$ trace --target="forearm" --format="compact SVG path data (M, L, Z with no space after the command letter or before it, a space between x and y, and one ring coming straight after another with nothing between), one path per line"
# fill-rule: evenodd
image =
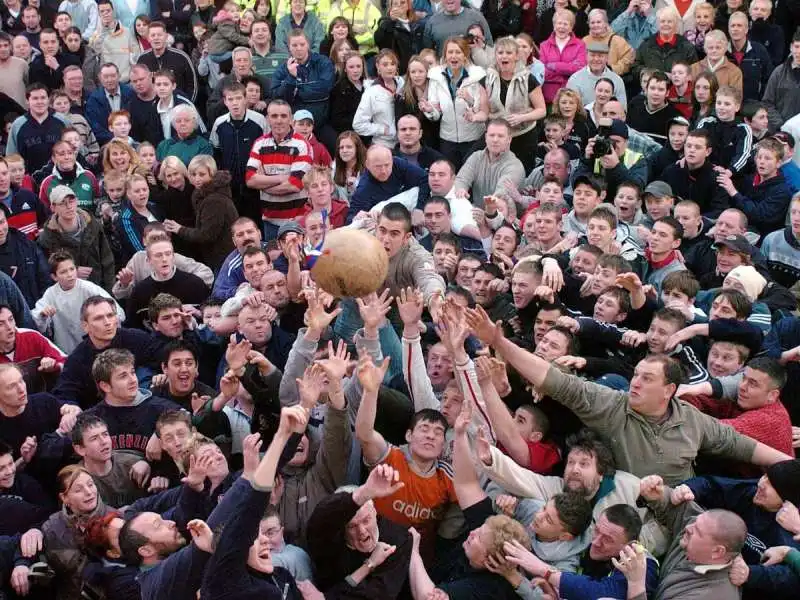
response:
M415 600L426 600L436 587L427 572L421 557L418 551L412 552L409 567L409 581L413 598Z
M756 465L763 467L767 467L779 462L790 460L793 458L760 442L757 441L751 458L751 462Z
M270 189L278 185L287 181L288 177L287 175L266 175L258 173L255 173L248 178L247 177L246 183L247 187L255 189L264 190Z
M358 586L361 582L369 576L371 571L369 567L365 563L349 575L351 581L354 586Z
M528 467L530 463L530 456L527 445L518 430L511 414L501 399L495 387L491 382L481 383L481 389L486 406L490 422L498 441L516 463L524 467Z
M548 371L550 367L548 363L539 357L532 354L521 348L506 338L500 338L492 344L497 352L502 355L506 362L516 369L523 377L533 384L536 388L540 388L544 383Z
M286 195L298 192L302 189L296 186L288 181L282 181L284 182L275 185L269 188L269 193L277 195Z
M275 435L266 452L255 471L252 477L251 484L255 489L262 490L268 490L272 488L277 470L278 462L281 456L284 447L290 436L280 428Z
M298 261L290 259L287 274L287 289L291 299L298 299L302 290L301 268L299 259Z

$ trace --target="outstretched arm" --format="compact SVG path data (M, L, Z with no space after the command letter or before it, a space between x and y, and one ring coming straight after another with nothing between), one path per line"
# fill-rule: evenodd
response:
M454 427L455 433L455 439L453 457L454 476L453 481L459 504L462 510L469 508L484 499L486 495L480 485L472 460L467 433L472 417L472 405L467 397L462 404L462 409L457 419ZM480 431L480 443L488 444Z
M382 365L376 366L368 354L362 351L358 366L358 377L363 389L362 399L357 414L355 425L356 437L361 445L365 461L370 465L374 465L385 456L388 444L381 434L375 430L374 426L377 409L377 401L378 391L389 364L389 358L384 359Z

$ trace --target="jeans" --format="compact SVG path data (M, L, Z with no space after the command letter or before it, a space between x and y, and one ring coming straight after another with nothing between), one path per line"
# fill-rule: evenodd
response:
M629 391L630 382L620 375L611 373L613 374L606 374L595 380L597 383L614 390L626 392Z

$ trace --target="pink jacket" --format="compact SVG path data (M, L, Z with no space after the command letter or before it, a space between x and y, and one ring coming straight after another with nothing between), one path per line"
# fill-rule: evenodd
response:
M561 52L555 40L555 34L552 35L540 45L540 60L545 64L545 75L543 87L543 93L546 103L551 104L559 88L565 87L568 80L571 75L587 65L586 47L584 42L573 34Z

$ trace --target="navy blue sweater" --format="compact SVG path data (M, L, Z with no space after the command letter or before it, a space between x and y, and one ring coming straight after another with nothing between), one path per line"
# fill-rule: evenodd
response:
M562 572L560 582L560 595L564 598L587 600L598 600L602 598L626 598L628 585L626 576L613 567L604 578L595 578L575 573ZM658 562L652 557L647 557L646 589L650 598L655 591L658 583Z
M217 538L214 552L208 562L203 580L200 597L206 600L220 600L224 598L263 600L299 600L301 596L291 573L283 568L277 566L271 574L261 573L250 569L247 564L249 550L257 535L264 508L269 502L270 492L257 490L250 486L235 484L225 497L234 496L235 507L232 515Z
M399 157L394 157L392 171L387 181L381 182L376 180L368 170L363 174L351 199L350 207L347 216L347 223L351 222L354 216L361 211L369 211L377 204L412 188L419 187L419 193L417 205L421 209L430 194L426 170Z
M68 356L56 386L53 390L53 394L63 401L78 404L84 409L94 406L99 400L97 387L91 373L92 364L97 355L109 348L123 348L132 352L136 360L136 367L155 370L160 369L159 354L162 343L143 331L120 328L108 347L100 349L96 348L87 336ZM140 369L140 381L142 373Z
M0 494L0 535L11 535L28 530L33 527L38 528L56 509L55 504L36 480L27 474L18 472L15 477L15 481L9 489L2 490Z

